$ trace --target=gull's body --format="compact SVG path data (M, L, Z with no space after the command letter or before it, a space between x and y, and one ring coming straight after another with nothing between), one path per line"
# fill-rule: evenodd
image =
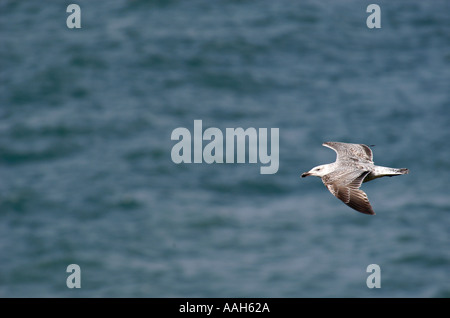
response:
M405 168L392 168L374 165L372 150L367 145L336 142L327 142L322 145L334 150L337 154L336 162L315 167L309 171L302 174L302 178L310 175L320 177L325 185L332 194L349 206L359 212L373 215L375 214L365 192L359 189L362 183L370 181L374 179L386 176L392 177L398 175L406 174L410 171Z

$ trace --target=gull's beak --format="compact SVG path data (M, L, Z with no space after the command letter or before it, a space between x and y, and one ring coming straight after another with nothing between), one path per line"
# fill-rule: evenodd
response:
M308 172L306 172L302 174L301 177L303 178L308 176L311 174Z

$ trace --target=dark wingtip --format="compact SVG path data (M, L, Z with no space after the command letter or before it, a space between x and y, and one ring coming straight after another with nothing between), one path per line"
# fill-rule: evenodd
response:
M376 215L376 213L371 209L362 210L358 210L354 209L357 211L364 214L369 215Z
M364 208L351 207L358 212L362 213L363 214L370 215L374 215L376 214L371 206L367 207L362 207Z

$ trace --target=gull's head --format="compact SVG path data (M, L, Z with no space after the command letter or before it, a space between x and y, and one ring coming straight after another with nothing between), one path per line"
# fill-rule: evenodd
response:
M320 165L313 168L309 171L302 174L301 177L313 176L322 177L327 174L331 172L329 165Z

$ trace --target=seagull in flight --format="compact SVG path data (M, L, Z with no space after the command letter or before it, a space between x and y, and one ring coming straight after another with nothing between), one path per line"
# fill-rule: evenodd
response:
M337 160L333 163L320 165L313 168L309 171L302 174L301 177L314 176L320 177L324 184L333 195L355 210L364 214L375 215L372 207L365 192L359 189L362 183L386 176L390 177L399 175L408 174L409 170L405 168L392 168L374 165L372 151L369 146L362 144L357 144L338 142L324 142L323 146L333 149L337 154Z

